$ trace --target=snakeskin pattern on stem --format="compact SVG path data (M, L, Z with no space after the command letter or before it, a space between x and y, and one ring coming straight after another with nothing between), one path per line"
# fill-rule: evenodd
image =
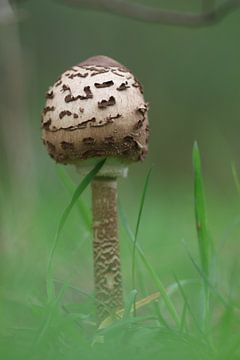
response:
M122 285L121 277L120 260L118 233L117 210L117 179L111 178L97 177L92 183L93 224L93 247L94 263L95 285L97 316L99 322L100 322L110 315L113 315L115 311L123 306Z

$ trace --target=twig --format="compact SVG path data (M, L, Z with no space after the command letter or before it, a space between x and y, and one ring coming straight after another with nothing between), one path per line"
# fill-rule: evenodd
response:
M146 22L160 23L166 25L171 25L187 27L201 27L213 25L218 23L231 13L240 7L240 0L227 0L214 9L208 9L207 11L205 6L203 6L203 13L185 12L178 12L159 9L136 3L128 3L127 1L113 0L59 0L70 5L83 7L92 10L103 11L127 17ZM212 0L209 1L213 4ZM204 2L206 5L206 0Z

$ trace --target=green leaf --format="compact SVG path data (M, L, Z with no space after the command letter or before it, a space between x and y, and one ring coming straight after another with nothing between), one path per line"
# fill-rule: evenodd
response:
M53 318L55 314L55 311L59 305L64 295L65 291L67 288L67 284L64 284L60 291L58 295L52 302L48 304L47 309L47 313L44 319L37 332L37 334L35 340L31 349L30 350L31 352L35 350L35 348L40 342L44 337L47 332L47 331L51 324Z
M202 278L205 283L208 287L208 288L224 306L225 308L229 308L229 306L231 306L223 297L219 291L217 290L216 286L214 286L206 275L202 270L201 268L196 262L189 251L187 249L187 253L193 265L199 274Z
M180 319L173 303L164 286L151 264L147 259L144 252L138 243L136 243L136 248L145 267L149 273L154 282L162 297L165 305L169 312L172 317L178 326L180 326ZM123 226L128 236L129 241L134 244L135 237L129 225L127 220L123 209L120 202L119 206L120 216L120 218Z
M137 294L137 290L135 289L133 289L130 293L126 303L122 319L124 321L128 319L130 316L132 308L133 309L135 302Z
M186 311L187 309L192 318L198 331L203 335L203 334L202 330L194 313L189 303L188 299L186 295L183 287L181 283L178 279L176 275L175 274L175 279L179 289L180 293L181 294L184 301L184 307L186 307ZM181 325L180 329L182 329L183 319L181 319Z
M97 174L104 164L107 159L102 159L104 160L99 161L96 165L83 179L75 191L69 204L65 209L60 219L56 233L52 249L51 250L48 263L47 276L47 289L48 301L51 302L55 297L55 291L53 278L52 273L53 269L52 268L53 259L61 232L72 209L78 200L79 197L90 183Z
M132 288L135 289L136 287L135 279L136 265L136 246L139 229L140 224L143 210L144 205L145 201L146 194L149 183L150 175L151 175L152 167L148 172L145 182L142 194L139 211L138 215L137 222L134 239L133 243L132 260Z
M240 195L240 181L237 170L236 165L233 161L231 165L232 171L232 173L234 181L238 194Z
M211 260L212 252L212 242L208 231L206 210L205 207L205 198L203 180L202 181L201 161L200 154L197 142L195 142L193 149L193 156L194 178L194 191L195 213L195 217L199 248L200 257L202 269L208 277L209 273L209 268Z
M202 272L205 274L207 279L209 279L210 267L213 262L213 246L212 241L209 234L207 223L207 218L205 204L205 198L201 167L201 160L200 153L197 142L195 142L193 148L193 157L194 179L194 197L195 217L196 227L198 239L199 250L201 265ZM203 304L201 308L202 316L202 325L205 330L208 328L209 317L210 313L210 294L209 287L207 282L204 277L203 282L203 295L203 299L199 302Z
M88 231L91 231L91 218L89 210L86 206L81 198L78 198L77 202L76 200L76 205L82 220ZM71 195L72 194L76 187L75 183L74 183L69 175L63 166L57 166L57 172L65 187L68 191Z

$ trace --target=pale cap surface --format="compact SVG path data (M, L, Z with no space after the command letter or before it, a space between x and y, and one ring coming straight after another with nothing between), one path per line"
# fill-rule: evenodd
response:
M48 91L46 97L46 104L42 114L43 141L46 146L51 157L61 163L77 163L82 160L98 157L111 157L126 161L136 161L144 159L147 153L149 132L147 112L148 107L144 100L142 86L129 70L114 60L104 56L97 56L88 59L66 71L62 75Z

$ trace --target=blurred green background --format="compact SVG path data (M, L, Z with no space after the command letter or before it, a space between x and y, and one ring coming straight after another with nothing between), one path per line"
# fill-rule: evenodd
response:
M195 255L197 246L194 222L193 198L192 147L195 140L199 142L202 158L210 227L222 267L223 288L229 285L228 276L224 271L233 265L239 251L240 217L239 201L232 174L231 165L233 161L239 168L240 154L239 134L240 130L240 11L236 11L215 26L198 29L191 29L143 22L111 14L63 5L63 1L32 0L13 3L21 20L17 22L0 20L0 135L1 185L0 193L1 209L1 240L2 288L5 297L11 300L5 313L6 321L22 322L22 315L11 312L11 301L27 302L31 298L44 298L46 267L49 252L60 216L70 197L58 174L58 167L48 156L41 142L40 115L45 101L45 92L64 70L93 55L100 54L112 57L129 67L143 83L146 98L150 105L150 121L151 133L149 155L143 163L131 166L128 179L119 181L120 199L132 227L135 226L142 189L148 169L153 165L153 170L148 191L139 238L147 255L163 280L167 283L171 280L174 272L185 278L194 271L182 243L183 239ZM77 213L73 213L67 224L55 257L56 278L65 279L87 291L92 291L91 235L85 228ZM149 5L188 11L199 9L200 2L191 0L153 1L141 1ZM130 289L129 274L131 255L127 242L122 241L121 246L125 284L126 289ZM73 169L66 169L76 184L80 181ZM143 273L148 291L154 291L153 285L148 283L147 275ZM88 190L84 195L85 202L90 207L90 194Z
M38 172L40 165L47 166L47 160L40 140L39 115L43 107L45 91L65 69L92 55L105 54L114 58L125 64L137 75L144 85L145 95L151 106L150 118L152 131L150 152L146 163L135 168L132 172L144 173L151 163L155 164L158 178L174 181L175 176L179 179L191 176L191 162L190 157L193 141L197 139L202 150L206 172L215 186L226 186L229 179L229 160L238 160L239 154L238 130L239 126L240 94L240 48L239 44L240 28L239 24L240 13L236 11L219 24L213 27L198 29L190 29L143 22L114 15L61 5L56 1L33 0L22 3L21 9L25 11L22 15L23 19L18 25L22 64L17 63L16 47L13 43L13 26L1 26L1 68L4 72L1 76L1 99L7 107L24 106L24 121L19 117L18 122L28 128L32 150L34 172ZM187 0L169 2L147 0L145 4L152 4L177 9L182 8L190 10L199 5L200 1ZM12 94L6 91L11 85L17 93L21 84L23 88L20 95ZM24 97L24 104L19 104L19 97ZM14 106L8 103L14 98ZM1 123L4 123L4 115L1 115ZM21 65L21 74L16 73ZM11 141L16 141L12 134ZM11 80L13 84L7 84Z

